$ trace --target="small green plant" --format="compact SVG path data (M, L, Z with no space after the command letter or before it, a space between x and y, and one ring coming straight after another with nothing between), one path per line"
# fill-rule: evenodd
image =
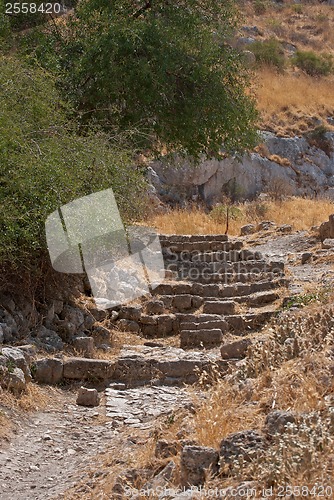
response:
M241 210L233 205L229 206L225 205L216 205L210 213L210 217L216 222L221 223L226 223L227 219L227 213L230 220L237 220L241 219L243 215Z
M279 36L283 36L284 34L284 26L279 20L275 19L269 19L267 24L268 24L269 29L271 29L275 34Z
M292 307L304 307L312 303L317 302L325 303L329 296L330 290L326 288L322 288L321 290L301 295L292 296L286 303L284 307L285 309L289 309Z
M15 363L11 360L9 360L11 359L7 360L6 367L9 373L13 373L15 368L16 368L16 367Z
M326 137L326 132L327 134L328 130L324 125L320 125L308 133L306 137L308 141L309 144L323 150L326 154L330 157L333 150L332 142Z
M303 11L303 6L300 4L293 4L291 7L292 11L297 14L301 14Z
M274 38L263 41L257 41L253 43L251 49L255 56L258 63L266 65L274 66L280 70L284 69L285 62L284 51L281 43Z
M333 58L330 54L322 53L324 54L317 54L312 51L297 51L293 59L293 63L299 68L311 76L319 77L320 76L326 76L332 73L334 69Z
M256 15L264 15L267 9L267 5L265 1L263 0L255 0L254 5L254 11Z
M252 221L260 219L264 220L263 219L266 215L268 211L268 207L265 203L261 202L258 202L254 203L250 203L246 205L245 213L247 220Z
M166 425L169 426L173 425L175 421L175 415L176 414L172 413L168 415L167 416L165 422Z

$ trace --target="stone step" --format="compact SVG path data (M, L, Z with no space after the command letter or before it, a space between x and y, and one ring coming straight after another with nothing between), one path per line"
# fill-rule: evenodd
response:
M186 252L194 256L202 253L225 252L242 250L243 246L243 242L239 241L230 242L228 241L224 242L214 241L186 242L179 242L161 243L162 251L164 256L173 255L175 259L180 253Z
M165 295L167 296L174 295L189 294L204 297L230 297L248 295L253 293L269 291L280 287L287 286L287 280L283 278L277 278L274 280L262 281L248 284L238 283L230 285L226 284L201 284L194 282L180 282L176 281L170 282L165 282L160 284L152 290L152 295L155 296L159 295L161 296Z
M207 322L212 322L223 321L227 323L229 331L233 332L237 335L241 335L245 332L258 328L266 323L271 317L277 313L276 309L266 309L265 311L257 310L251 313L226 315L210 313L202 313L198 314L188 313L182 313L168 314L156 316L142 316L139 322L142 335L147 338L158 338L177 335L185 328L180 326L184 323L190 323L201 324Z
M204 297L196 295L187 294L177 295L167 295L161 296L159 302L162 302L165 310L172 312L178 312L195 311L204 305L204 312L211 312L205 309L209 306L205 305L210 302L222 303L226 303L233 299L233 302L248 305L251 307L259 307L273 302L279 299L279 293L272 291L258 292L250 295L221 297L220 290L218 290L218 296L212 296ZM150 314L150 311L155 308L150 306L156 306L156 301L151 301L146 304L147 313ZM219 314L232 314L228 312L216 312ZM227 311L229 306L222 306ZM214 289L211 293L215 293ZM220 306L212 306L216 308Z
M226 333L228 330L228 324L226 320L222 319L218 320L214 320L202 322L184 322L180 323L180 332L182 333L183 330L200 330L219 329L223 332L221 333Z
M227 323L228 327L228 331L232 332L236 335L241 335L246 332L256 329L262 326L272 318L278 311L274 308L269 308L264 311L256 311L249 313L224 316L226 315L204 313L198 314L175 313L179 331L183 328L182 323L190 323L201 324L205 322L210 322L223 321Z
M189 274L185 273L179 273L179 277L180 281L188 280L191 282L195 282L199 284L219 284L226 285L236 283L254 283L260 281L264 281L275 280L279 277L283 277L284 273L283 271L279 272L272 272L250 273L202 273L193 273Z
M140 345L138 346L124 346L116 363L112 379L134 386L153 381L158 384L175 385L186 383L193 383L197 381L204 370L209 373L217 367L222 373L226 372L229 366L229 362L222 360L221 355L218 349L207 353L204 351L194 352L168 346L162 347L148 347Z
M277 314L277 309L272 309L274 310L269 310L251 313L249 313L242 315L234 315L226 316L226 320L229 327L229 331L237 335L241 335L245 332L255 330L261 327L270 320L273 316Z
M284 271L284 262L280 261L272 262L268 262L264 260L248 260L250 261L236 262L192 262L188 261L176 262L171 262L165 265L166 269L181 274L183 273L188 276L193 274L197 276L201 273L211 274L212 273L221 273L219 274L234 273L238 274L245 273L253 273L258 274L262 272L270 272L279 273Z
M212 328L210 329L181 330L180 335L180 344L181 348L198 347L196 348L209 347L207 348L213 347L220 346L222 341L222 329L214 329Z
M203 309L203 313L206 314L230 315L235 313L235 305L236 305L234 301L217 301L219 300L212 301L206 300L204 303Z
M160 234L159 237L161 244L166 245L171 243L186 242L190 242L194 243L210 241L224 242L228 242L228 235L219 234L213 235L215 234L203 235L176 235Z
M213 262L219 262L223 263L230 262L256 261L263 260L263 256L260 252L256 252L246 249L241 250L233 249L224 249L224 251L198 252L198 249L191 251L180 251L182 252L174 251L169 247L163 250L163 254L165 262L206 262L204 263ZM233 244L229 243L227 244L231 245Z

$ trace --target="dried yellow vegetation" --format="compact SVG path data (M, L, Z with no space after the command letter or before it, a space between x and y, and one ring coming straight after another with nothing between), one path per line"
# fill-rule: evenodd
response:
M286 224L291 224L295 230L308 230L313 226L318 225L327 220L329 215L333 213L334 203L326 199L310 199L304 198L292 197L282 201L276 200L262 202L256 201L233 205L238 210L229 221L229 227L228 234L233 236L240 235L240 229L243 225L260 222L262 220L270 220L279 225ZM223 209L220 216L214 216L201 208L196 206L185 209L175 209L163 214L156 214L150 217L146 222L149 226L154 227L160 232L164 234L221 234L226 232L226 219L224 210Z
M306 132L314 127L318 120L325 122L327 117L334 115L334 77L329 77L316 79L310 76L300 73L278 73L269 68L263 68L257 72L256 95L259 110L261 114L261 128L273 131L282 135L297 135ZM334 128L327 124L328 129Z

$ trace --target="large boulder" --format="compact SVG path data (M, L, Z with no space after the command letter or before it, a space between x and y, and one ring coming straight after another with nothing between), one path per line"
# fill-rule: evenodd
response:
M24 372L19 368L15 367L15 368L8 370L7 371L4 377L4 381L3 384L7 389L15 394L20 394L20 393L25 391L26 387L26 381Z
M33 333L34 337L34 343L39 347L44 349L48 352L54 352L62 350L64 346L63 342L59 335L53 330L49 329L42 325L41 325L35 329Z
M20 349L12 347L5 347L1 349L3 355L7 360L7 367L16 367L23 371L26 382L31 380L31 374L29 366L23 352Z

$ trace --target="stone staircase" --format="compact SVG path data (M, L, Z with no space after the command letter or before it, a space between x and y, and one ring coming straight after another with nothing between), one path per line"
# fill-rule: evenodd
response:
M151 339L179 335L181 348L213 348L221 345L224 335L228 332L237 336L245 335L262 327L276 312L280 304L279 289L287 284L284 274L284 262L267 262L259 252L243 249L243 242L237 240L229 241L227 235L161 235L160 239L163 253L166 276L165 282L152 287L152 297L143 300L141 305L122 306L119 313L122 328L138 332L144 337Z

